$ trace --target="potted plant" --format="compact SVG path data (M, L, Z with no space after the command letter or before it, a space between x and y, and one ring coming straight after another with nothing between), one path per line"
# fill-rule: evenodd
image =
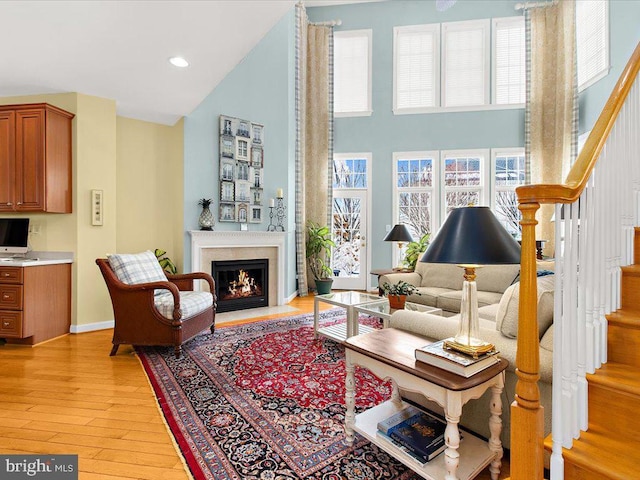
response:
M408 243L405 252L405 257L403 262L406 267L411 270L414 270L417 262L421 254L426 251L429 244L429 233L425 233L427 234L422 235L418 241L412 241Z
M386 282L380 287L389 300L390 309L404 309L407 295L415 294L420 295L416 286L410 284L401 280L393 284L390 284Z
M159 249L155 249L154 253L160 265L165 272L171 274L177 274L177 268L173 261L166 255L166 251Z
M331 232L328 226L324 225L320 225L313 222L309 222L306 229L306 257L309 269L314 279L318 295L330 293L333 280L331 276L333 272L329 265L328 257L331 249L335 244L331 237Z

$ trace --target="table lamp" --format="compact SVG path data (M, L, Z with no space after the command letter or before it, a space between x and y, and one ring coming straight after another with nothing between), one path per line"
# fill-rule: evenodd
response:
M500 223L488 207L469 206L453 209L426 251L420 261L430 263L449 263L456 264L464 269L464 279L461 303L461 309L459 330L454 339L445 342L445 347L475 356L496 350L493 345L478 338L479 328L476 278L475 269L483 265L498 264L520 264L520 246Z
M396 224L393 228L385 237L382 241L398 242L399 254L399 265L393 270L402 270L402 256L401 252L402 248L404 242L409 242L414 241L406 225L402 224Z

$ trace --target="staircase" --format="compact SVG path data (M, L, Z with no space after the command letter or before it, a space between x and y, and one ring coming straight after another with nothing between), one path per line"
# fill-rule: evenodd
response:
M640 382L640 304L640 228L635 228L634 243L634 264L622 268L622 281L621 285L622 301L621 309L608 315L608 361L594 374L588 375L588 397L589 427L573 444L572 449L563 449L565 480L630 480L640 478ZM551 435L545 441L545 447L550 453L552 448Z

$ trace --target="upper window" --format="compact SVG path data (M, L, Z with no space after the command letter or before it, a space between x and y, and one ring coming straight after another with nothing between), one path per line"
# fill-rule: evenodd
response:
M367 158L364 156L349 156L345 154L335 154L333 164L333 189L367 188Z
M494 70L493 85L493 103L502 105L509 104L525 104L525 69L526 65L525 44L525 26L523 17L493 18L493 66Z
M475 106L488 104L489 66L488 41L489 20L468 21L447 23L442 25L442 49L443 53L442 64L442 107L454 107Z
M584 89L606 75L609 68L609 53L608 12L608 0L577 0L576 5L577 70L579 90Z
M342 31L334 33L334 115L339 116L362 116L371 114L371 52L372 30L354 30L352 31Z
M439 41L440 34L439 24L394 27L394 109L420 109L437 107L439 103L439 54L440 50Z

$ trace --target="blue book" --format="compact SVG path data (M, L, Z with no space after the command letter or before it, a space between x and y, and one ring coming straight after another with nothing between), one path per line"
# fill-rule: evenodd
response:
M446 423L438 418L423 411L421 411L389 429L386 433L393 441L410 451L415 457L424 462L429 461L443 451L446 447L444 436L446 427Z

